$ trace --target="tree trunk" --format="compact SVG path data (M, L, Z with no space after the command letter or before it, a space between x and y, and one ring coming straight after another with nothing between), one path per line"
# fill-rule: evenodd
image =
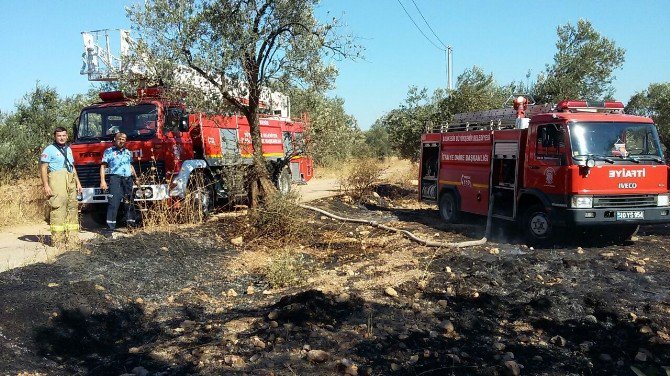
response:
M258 115L259 99L260 90L251 89L249 93L249 106L246 116L250 126L250 130L253 152L253 163L249 180L249 201L251 207L256 207L262 202L263 198L270 195L274 195L277 191L271 180L265 159L262 152L262 142Z

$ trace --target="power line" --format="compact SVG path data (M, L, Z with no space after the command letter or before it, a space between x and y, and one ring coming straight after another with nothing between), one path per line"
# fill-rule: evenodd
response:
M418 6L414 0L411 0L415 7L427 26L432 33L435 37L440 43L444 48L448 48L447 47L440 39L425 18Z
M400 0L397 0L407 15L414 25L420 32L424 37L427 40L435 47L439 50L444 51L445 49L435 44L422 30L417 24L408 12ZM440 43L442 43L441 40Z

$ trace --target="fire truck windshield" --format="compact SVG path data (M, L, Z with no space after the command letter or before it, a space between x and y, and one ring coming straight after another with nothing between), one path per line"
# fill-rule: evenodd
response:
M656 128L653 124L641 123L616 123L594 122L583 122L569 125L572 155L574 159L581 160L591 156L610 163L618 161L627 161L638 163L643 160L650 161L662 162L662 153Z
M124 132L129 140L135 140L152 138L155 135L157 126L157 110L155 105L147 104L132 106L106 107L85 109L80 116L76 139L82 141L93 141L107 139L112 139L117 132Z

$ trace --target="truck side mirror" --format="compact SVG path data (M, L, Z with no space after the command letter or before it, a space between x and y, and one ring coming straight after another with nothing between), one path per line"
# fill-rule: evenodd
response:
M188 132L190 127L189 120L189 118L187 114L185 114L181 116L179 120L179 125L178 127L179 131L184 132Z

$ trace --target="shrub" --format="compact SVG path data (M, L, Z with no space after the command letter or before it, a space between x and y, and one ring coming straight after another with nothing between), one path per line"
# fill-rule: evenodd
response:
M305 259L302 254L296 254L287 248L277 252L267 266L265 272L265 276L268 282L273 288L293 286L300 284L306 274Z
M304 225L302 221L303 214L302 210L298 205L298 196L292 192L287 194L275 194L266 198L265 202L258 207L252 209L249 216L250 224L254 228L258 236L268 236L274 239L289 241L304 232Z
M340 182L341 190L346 194L350 196L359 202L372 192L375 183L379 182L384 172L382 165L377 159L359 159L351 163L340 178Z

